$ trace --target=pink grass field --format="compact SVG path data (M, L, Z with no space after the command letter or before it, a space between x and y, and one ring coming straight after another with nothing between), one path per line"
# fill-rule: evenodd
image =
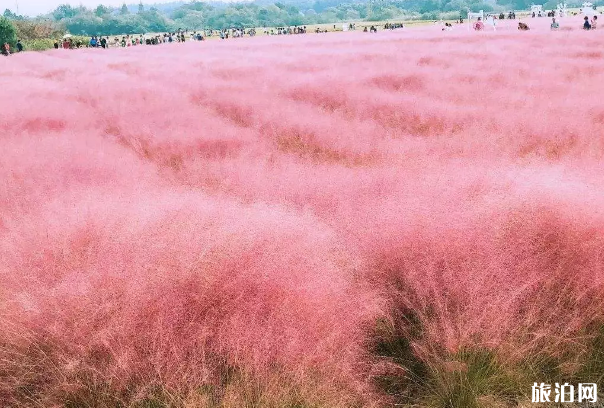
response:
M549 19L542 18L529 33L502 26L498 31L470 32L461 27L445 33L435 26L394 32L330 34L190 43L105 51L90 50L23 53L0 61L0 407L387 407L393 400L373 380L382 373L408 369L373 351L376 321L406 333L404 315L416 315L422 334L409 339L414 356L434 367L447 364L460 349L492 349L505 364L520 364L543 352L558 362L563 375L573 376L590 357L594 328L604 324L604 50L604 31L583 32L580 19L562 21L568 30L548 32Z

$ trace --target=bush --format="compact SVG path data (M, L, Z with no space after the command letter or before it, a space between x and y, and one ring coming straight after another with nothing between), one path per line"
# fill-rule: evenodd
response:
M439 18L439 13L435 12L427 12L429 13L424 13L421 15L421 19L424 20L438 20Z
M16 35L16 31L14 26L11 21L4 17L0 17L0 46L7 42L13 47L15 46L17 40Z
M55 40L49 39L35 39L31 40L22 40L22 43L25 51L41 51L53 48Z
M14 21L13 24L15 28L18 39L22 40L46 39L58 37L62 36L65 31L53 23L42 21L34 21L24 20L22 21Z

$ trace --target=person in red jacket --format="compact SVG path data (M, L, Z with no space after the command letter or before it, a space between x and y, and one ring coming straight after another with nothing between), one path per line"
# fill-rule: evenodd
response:
M481 17L478 17L478 19L474 25L474 30L479 31L484 29L484 24Z

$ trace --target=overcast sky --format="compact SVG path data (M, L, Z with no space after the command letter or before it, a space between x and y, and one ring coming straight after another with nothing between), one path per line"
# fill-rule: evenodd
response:
M19 14L33 16L46 13L54 9L61 4L70 4L73 6L83 5L90 8L95 7L99 4L102 4L114 6L121 6L124 2L124 0L0 0L0 14L7 8L16 13L18 3ZM138 3L139 1L128 0L127 4ZM160 1L143 1L143 3L154 3Z

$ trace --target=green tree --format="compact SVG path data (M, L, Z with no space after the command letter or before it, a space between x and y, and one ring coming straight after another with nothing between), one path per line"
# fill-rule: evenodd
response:
M168 31L171 22L162 14L155 8L151 7L149 11L146 11L139 16L144 21L147 28L149 32L163 32Z
M16 35L16 31L14 26L11 21L3 16L0 16L0 46L7 42L13 47L15 46L17 40Z
M530 5L534 4L532 0L531 1L527 0L513 0L511 3L514 9L519 10L525 10L529 8L531 6Z
M360 15L359 11L351 9L348 9L344 15L343 19L346 21L351 21L358 20L360 19Z
M120 10L120 14L124 15L129 14L129 11L127 5L124 3Z
M9 9L6 9L3 14L4 17L11 20L23 20L24 18L14 13Z
M180 27L188 29L200 29L204 27L206 22L204 13L200 11L194 10L186 10L180 18L175 18L175 23Z
M110 9L107 7L103 5L100 5L96 7L94 13L97 17L102 17L107 15L110 13Z
M141 14L145 11L144 6L142 2L142 0L139 4L138 9L138 13Z
M103 19L98 17L91 13L86 14L81 14L73 18L67 20L66 25L66 29L73 34L82 35L100 35L104 34L102 28Z
M77 14L77 10L67 4L64 4L59 6L52 12L54 18L58 21L63 19L75 17Z

